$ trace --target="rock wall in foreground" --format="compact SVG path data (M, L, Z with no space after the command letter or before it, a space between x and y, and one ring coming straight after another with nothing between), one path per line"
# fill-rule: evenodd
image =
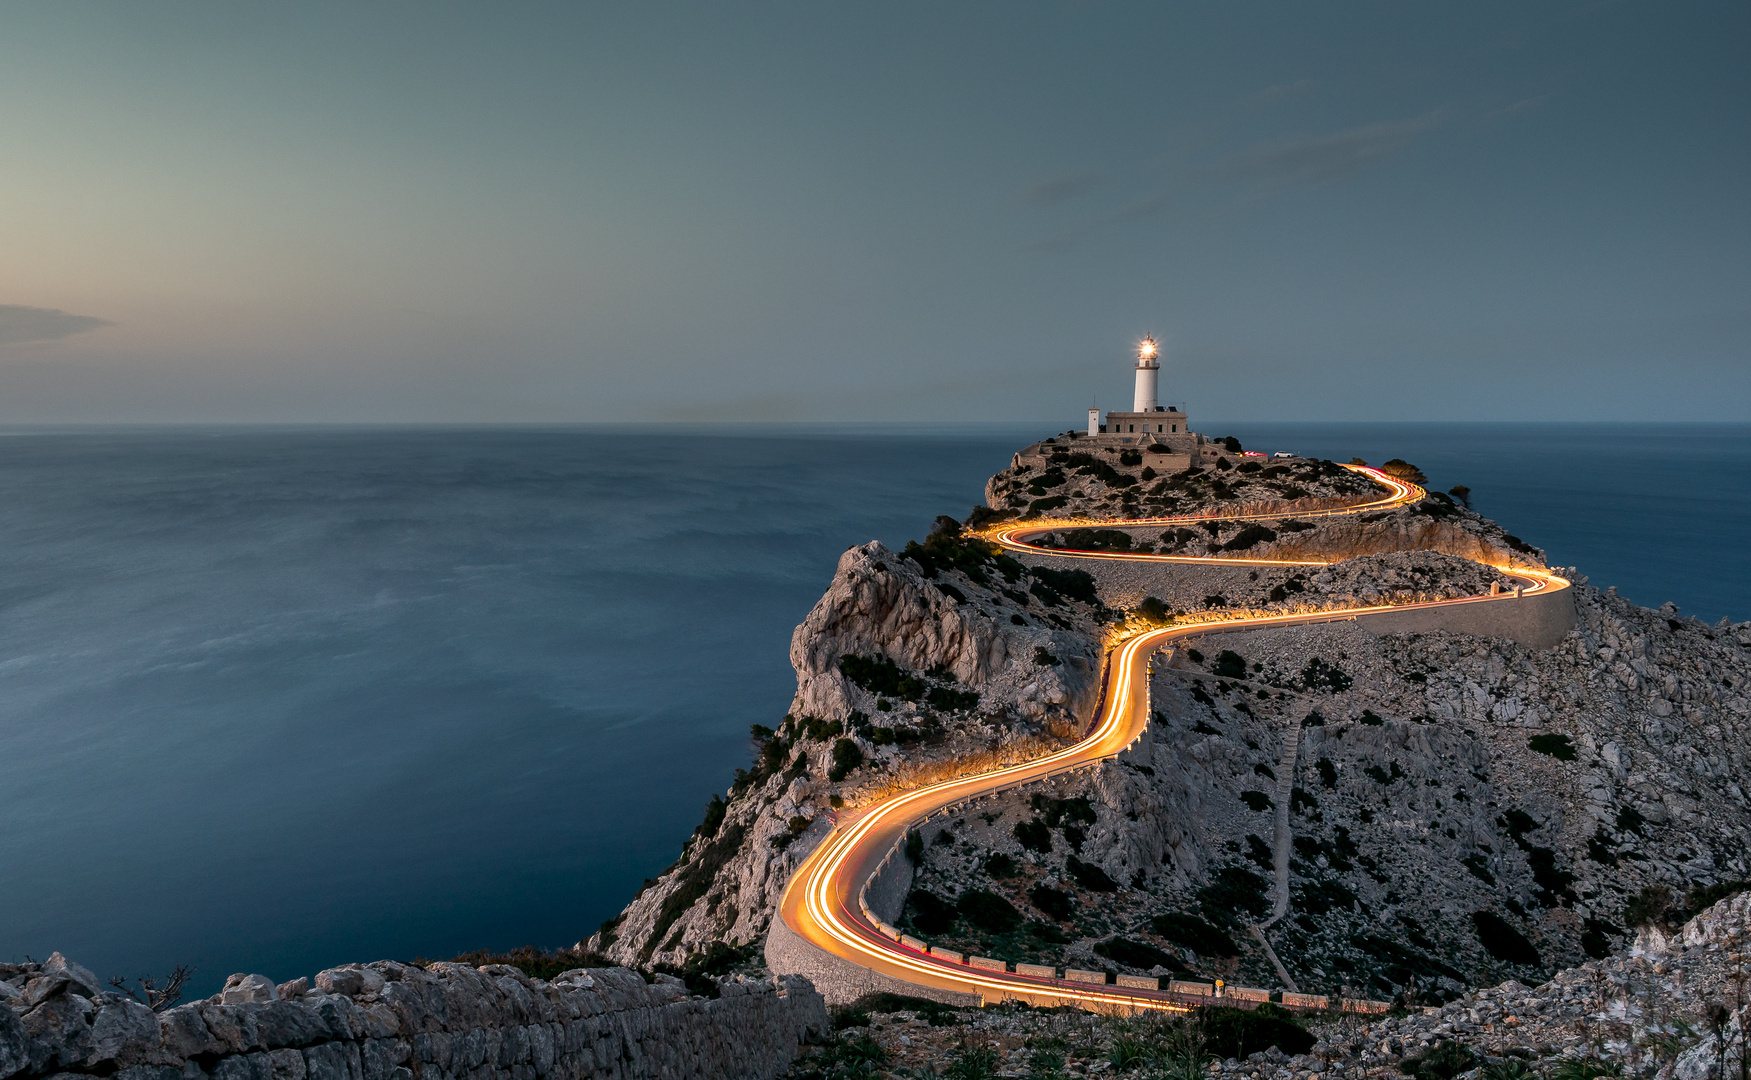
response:
M91 972L57 954L42 964L0 965L0 1078L114 1076L119 1080L573 1080L694 1077L767 1079L785 1072L801 1043L828 1030L824 1001L805 978L723 979L718 998L690 996L680 980L658 975L652 984L626 968L575 969L544 983L508 966L438 963L422 968L388 961L322 971L313 990L304 978L277 986L261 975L233 975L218 996L158 1013L100 984Z

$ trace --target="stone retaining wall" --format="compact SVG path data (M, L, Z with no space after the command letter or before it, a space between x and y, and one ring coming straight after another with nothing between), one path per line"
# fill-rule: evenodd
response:
M1378 634L1442 630L1478 636L1511 639L1528 648L1538 650L1548 649L1561 642L1576 625L1573 588L1564 588L1483 602L1410 609L1358 616L1357 623Z
M0 966L0 1080L114 1075L115 1080L623 1080L690 1077L769 1079L786 1071L802 1042L822 1037L830 1029L823 999L805 979L789 975L770 980L724 979L717 998L691 996L680 980L658 975L652 984L628 968L575 969L546 982L529 978L516 968L438 963L422 968L388 961L333 969L318 974L314 990L305 978L277 986L261 975L233 975L219 996L157 1013L102 985L90 972L56 954L43 964Z

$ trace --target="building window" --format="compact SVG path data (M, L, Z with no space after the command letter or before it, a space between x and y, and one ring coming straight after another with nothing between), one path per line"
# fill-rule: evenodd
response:
M1133 432L1135 431L1135 425L1128 425L1128 431Z

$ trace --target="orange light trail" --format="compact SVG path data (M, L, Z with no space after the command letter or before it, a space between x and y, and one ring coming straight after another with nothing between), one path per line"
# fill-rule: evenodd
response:
M985 1002L1020 999L1043 1005L1066 1004L1093 1009L1184 1010L1187 1006L1163 991L1079 983L971 967L905 946L866 918L862 895L869 881L897 851L909 831L929 817L971 801L1116 757L1139 739L1148 721L1148 657L1177 638L1210 631L1231 631L1342 620L1383 612L1515 599L1515 592L1498 595L1236 619L1211 619L1144 632L1115 643L1108 662L1110 679L1095 728L1080 742L1039 759L925 786L878 802L836 826L791 878L780 901L778 916L805 941L845 960L914 985L976 994ZM1370 467L1346 466L1389 488L1389 496L1355 506L1316 511L1187 516L1077 524L1113 527L1232 520L1350 515L1409 504L1426 497L1425 489ZM1117 559L1213 565L1328 565L1322 562L1109 553L1040 548L1024 539L1073 523L1037 521L994 529L985 535L1006 549L1056 557ZM1569 581L1548 571L1497 567L1505 573L1526 581L1525 594L1569 587Z

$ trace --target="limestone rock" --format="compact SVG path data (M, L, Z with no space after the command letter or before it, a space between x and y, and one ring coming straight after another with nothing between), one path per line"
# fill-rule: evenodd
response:
M234 974L229 976L218 996L219 1003L227 1005L235 1005L253 1002L267 1002L277 1000L278 996L275 984L265 976L257 974Z

